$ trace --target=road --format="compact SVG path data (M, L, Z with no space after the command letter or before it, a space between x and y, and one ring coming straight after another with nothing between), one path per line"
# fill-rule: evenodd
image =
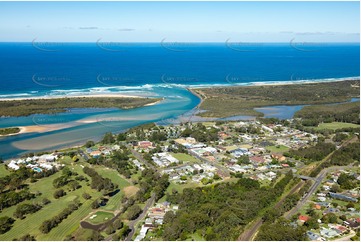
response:
M253 225L248 229L243 232L239 237L238 240L243 241L251 241L263 223L262 218L258 218L258 219L254 221ZM280 207L287 196L296 192L304 185L304 181L300 181L300 182L296 184L293 188L276 203L274 207L276 209Z
M149 166L147 167L155 169L154 165L151 164L143 158L143 157L140 153L133 149L133 147L129 146L128 147L129 149L135 158L139 160L138 161L142 162L144 166Z
M194 156L194 157L199 159L200 160L217 168L220 173L223 177L229 177L230 175L230 174L229 170L218 163L217 162L213 162L199 155L195 152L191 150L188 150L190 155Z
M131 241L131 240L133 236L136 231L136 229L135 227L139 221L143 219L146 215L149 208L154 205L155 199L155 195L153 194L147 201L144 208L142 213L140 214L138 218L129 222L128 226L131 231L126 238L125 241Z
M78 153L86 160L84 161L88 161L89 160L89 156L83 151L84 150L78 149Z
M352 166L353 165L350 165L346 166L336 166L323 169L318 175L315 180L315 182L309 189L306 196L302 197L301 199L295 207L288 212L283 216L288 219L298 212L304 205L312 195L317 189L328 172L330 172L334 170L338 170L342 169L351 168Z

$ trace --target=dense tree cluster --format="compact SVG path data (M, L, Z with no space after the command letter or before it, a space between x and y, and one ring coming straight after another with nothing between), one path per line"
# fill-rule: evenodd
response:
M299 241L306 240L306 236L305 234L306 230L305 227L296 226L296 227L292 226L290 222L282 218L277 221L278 222L273 223L271 222L267 222L261 226L261 227L257 235L256 240L263 241Z
M300 110L301 111L296 112L295 117L303 119L302 124L305 126L316 126L320 123L342 122L360 124L360 102L353 102L351 103L345 103L333 105L319 105L307 106Z
M18 239L13 239L13 241L36 241L35 237L33 235L27 234L23 236Z
M15 221L14 219L7 216L3 216L5 217L0 217L0 234L6 233L7 231L11 229L12 225Z
M31 200L29 199L35 198L35 194L31 193L30 192L26 190L24 190L17 192L13 191L9 191L1 193L0 196L0 211L5 208L10 207L19 203L26 200Z
M187 127L181 134L182 137L192 137L196 139L197 141L202 142L217 141L218 139L218 135L219 129L212 127L209 129L207 129L202 123L198 123L196 124L191 126L187 126Z
M105 133L105 134L101 142L101 143L106 144L111 144L115 142L115 140L114 135L110 132L109 132Z
M186 240L188 236L196 231L200 231L201 235L207 240L233 240L237 238L244 227L258 215L260 211L266 208L276 200L283 191L285 187L292 178L292 173L289 173L277 183L274 188L269 188L261 187L258 181L242 177L235 183L221 183L208 186L191 189L191 188L184 189L182 194L174 193L166 196L168 201L179 204L179 209L176 214L169 212L164 218L164 231L162 235L164 240Z
M133 204L135 205L132 205L129 209L128 207L127 214L127 219L129 220L133 220L135 219L141 214L142 210L139 205Z
M319 161L321 160L336 149L335 145L330 143L319 142L314 146L312 146L298 149L298 150L291 149L288 154L284 155L289 156L296 158L297 159L302 158L314 161Z
M359 141L354 143L350 143L343 147L335 151L332 155L330 159L324 162L319 165L314 169L312 171L309 175L313 177L317 176L322 169L332 166L343 166L351 164L356 161L360 161L360 145Z
M339 177L337 181L337 182L340 186L341 189L347 189L345 190L353 189L359 186L359 182L353 175L345 174L347 173L342 173Z
M84 167L83 169L84 173L91 177L91 188L100 191L104 190L106 192L110 192L114 190L119 186L115 184L108 178L104 178L97 173L94 169L88 167Z
M156 200L157 200L162 197L163 197L165 191L169 185L168 177L169 176L165 174L161 175L157 172L151 169L147 169L143 170L141 175L139 179L139 183L140 187L139 191L135 194L135 199L140 202L145 202L151 195L152 190L153 192Z
M18 205L14 213L14 217L17 218L23 219L27 213L28 214L34 213L41 209L43 207L39 204L32 204L27 203L19 205Z
M70 203L67 208L66 208L59 214L51 219L47 220L44 221L40 227L40 231L45 234L49 233L51 230L59 224L82 205L79 201L75 201L71 203Z

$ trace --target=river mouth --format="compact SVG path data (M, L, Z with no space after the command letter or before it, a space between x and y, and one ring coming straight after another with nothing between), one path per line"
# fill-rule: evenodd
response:
M81 145L90 140L98 141L107 132L119 133L136 126L147 123L157 122L179 116L194 109L200 102L200 99L185 88L173 86L175 87L152 87L152 96L148 97L163 98L163 100L154 104L132 109L116 109L112 108L104 109L96 109L92 108L78 109L52 115L33 115L25 117L12 117L0 119L0 127L27 127L28 131L17 135L5 137L0 137L0 143L1 157L5 159L16 157L25 153L34 152L48 151L65 148L77 145Z

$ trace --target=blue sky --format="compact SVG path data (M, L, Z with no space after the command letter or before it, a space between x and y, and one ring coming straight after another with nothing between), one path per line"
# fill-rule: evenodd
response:
M106 41L127 42L158 42L165 38L169 41L200 42L223 42L228 39L235 41L264 42L287 42L293 39L300 41L329 42L359 42L360 14L359 2L0 2L0 41L13 41L30 42L36 38L40 41L56 41L93 42L99 39Z

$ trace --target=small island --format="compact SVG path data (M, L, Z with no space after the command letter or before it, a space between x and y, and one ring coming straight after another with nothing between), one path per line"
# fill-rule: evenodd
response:
M18 133L22 130L20 128L16 127L12 127L10 128L0 128L0 136L4 136L13 135Z

